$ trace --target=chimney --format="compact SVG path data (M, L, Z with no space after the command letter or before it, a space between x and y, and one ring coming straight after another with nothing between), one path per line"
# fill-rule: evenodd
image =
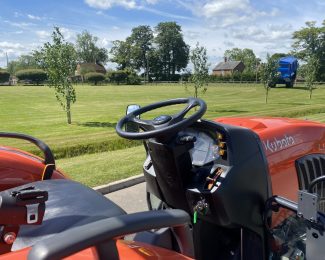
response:
M224 60L225 64L227 61L227 57L225 55Z

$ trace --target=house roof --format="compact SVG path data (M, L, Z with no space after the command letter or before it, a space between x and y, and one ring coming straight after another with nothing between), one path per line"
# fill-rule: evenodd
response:
M80 68L80 69L84 69L86 70L98 72L106 74L106 70L103 66L96 63L81 63L79 64Z
M225 62L221 62L218 64L216 66L213 70L213 71L218 70L232 70L236 68L241 62L242 61L227 61Z

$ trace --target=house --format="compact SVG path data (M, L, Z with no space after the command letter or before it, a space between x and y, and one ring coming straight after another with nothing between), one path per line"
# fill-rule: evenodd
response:
M9 85L17 85L18 81L17 77L15 76L10 76L9 83Z
M75 76L82 76L87 73L90 72L96 72L104 74L106 74L106 69L102 65L95 63L79 63L77 66L75 73Z
M245 65L240 61L227 61L226 57L223 62L221 62L215 66L214 70L213 68L212 75L222 76L231 75L236 71L241 72L245 69Z

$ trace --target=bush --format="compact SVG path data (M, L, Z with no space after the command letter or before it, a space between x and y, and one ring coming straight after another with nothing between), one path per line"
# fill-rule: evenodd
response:
M105 75L101 73L95 72L90 72L85 74L85 79L90 82L95 84L96 86L97 84L97 83L105 80Z
M137 85L141 84L141 79L134 71L127 69L124 70L108 71L106 75L110 82L118 84L125 83L131 85Z
M256 76L255 72L245 72L241 73L239 72L235 72L231 75L229 75L227 74L223 76L221 75L210 75L210 82L231 82L252 81L256 81ZM258 72L257 78L259 79L259 77L260 73Z
M140 85L141 83L141 78L134 72L129 72L126 80L128 85Z
M10 74L8 72L4 71L0 71L0 83L8 82L10 77Z
M125 83L127 79L128 75L126 71L124 70L118 70L116 71L112 71L108 72L107 76L110 81L110 82L117 83L119 86L119 84L124 82Z
M27 69L25 70L21 70L17 72L16 73L16 77L20 80L31 81L29 82L35 83L38 85L43 82L47 79L47 75L46 72L40 69Z

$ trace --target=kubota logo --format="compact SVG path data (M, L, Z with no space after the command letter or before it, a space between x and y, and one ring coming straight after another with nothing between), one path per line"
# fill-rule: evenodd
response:
M291 146L295 144L295 139L291 136L284 135L284 137L282 138L278 138L274 137L272 140L268 139L265 141L263 141L264 146L266 151L275 152L286 148Z

